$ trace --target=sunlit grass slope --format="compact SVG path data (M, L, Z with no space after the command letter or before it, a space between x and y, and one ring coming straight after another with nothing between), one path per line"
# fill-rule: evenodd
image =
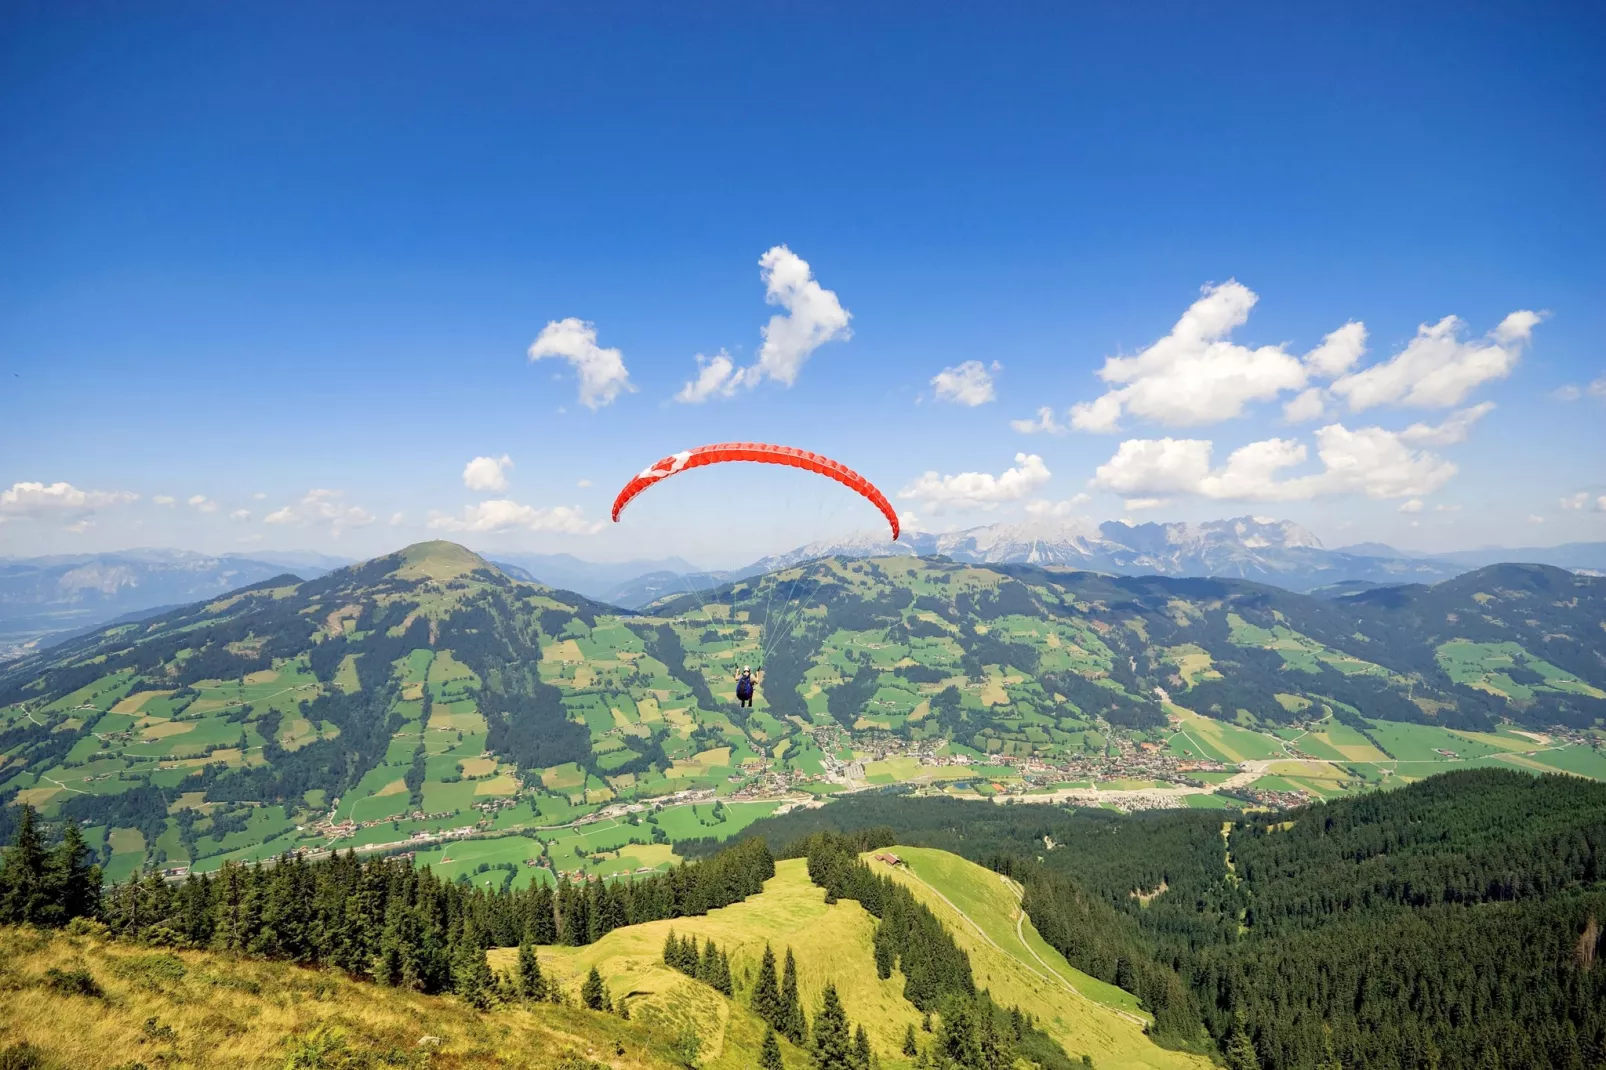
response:
M667 1070L672 1065L641 1025L576 1007L543 1006L478 1012L454 997L424 996L350 980L340 972L199 952L158 950L96 938L0 927L0 1052L24 1042L42 1050L52 1070L100 1070L132 1063L171 1068L280 1068L297 1048L326 1048L323 1060L293 1065L373 1065L444 1068L514 1067L547 1070L572 1055L605 1063L619 1070ZM86 971L102 992L98 996L64 993L46 971Z
M900 881L941 918L970 957L977 984L988 988L1001 1004L1015 1004L1037 1017L1039 1026L1056 1039L1070 1056L1090 1055L1099 1068L1205 1068L1211 1065L1207 1059L1159 1048L1142 1031L1148 1018L1131 994L1074 969L1046 943L1020 911L1018 890L997 873L947 852L924 848L897 847L889 849L907 864L896 868L874 861L875 851L864 856L876 871Z
M669 1044L690 1025L703 1041L700 1066L717 1070L749 1070L756 1065L765 1025L747 1008L766 941L774 947L779 972L789 945L797 958L801 1001L811 1020L819 1007L826 982L835 983L853 1024L863 1024L884 1067L908 1065L900 1050L906 1025L919 1023L920 1013L902 997L903 978L897 971L885 982L876 977L872 949L875 920L852 900L826 906L823 890L809 882L803 859L782 861L761 895L704 916L635 925L613 931L594 944L582 947L541 947L538 954L544 970L575 997L590 968L596 965L614 998L625 995L632 1021L647 1026ZM662 949L670 928L678 934L713 940L730 955L735 992L734 1001L662 964ZM494 969L510 969L517 953L509 948L488 952ZM801 1050L782 1044L787 1067L801 1070L809 1064Z

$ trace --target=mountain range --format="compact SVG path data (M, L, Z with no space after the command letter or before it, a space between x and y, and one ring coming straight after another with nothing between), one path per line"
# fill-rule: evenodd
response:
M610 605L639 610L657 600L717 586L825 557L942 556L957 562L1061 567L1120 575L1214 576L1248 579L1296 591L1341 594L1403 583L1434 583L1492 563L1513 562L1545 564L1582 572L1606 572L1606 542L1425 553L1369 542L1328 549L1314 533L1291 521L1246 516L1202 523L1125 523L1046 518L994 524L946 533L908 531L894 544L878 531L857 532L842 538L813 542L736 569L706 571L679 557L594 563L570 554L495 552L486 557L513 578L570 591ZM135 550L116 553L0 560L0 662L67 634L249 584L286 571L309 580L352 561L307 551L213 556L176 550Z
M117 620L207 598L287 572L308 580L347 564L350 560L311 552L267 553L255 556L232 554L216 556L174 549L137 549L113 553L62 555L21 559L0 558L0 662L21 656L45 643Z

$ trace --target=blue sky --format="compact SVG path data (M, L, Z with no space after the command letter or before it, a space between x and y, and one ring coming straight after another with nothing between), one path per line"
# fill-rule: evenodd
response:
M468 17L423 5L10 5L0 26L0 556L166 544L215 551L305 547L358 556L441 535L489 549L561 550L601 560L676 551L702 563L732 563L816 534L794 503L840 510L830 523L870 527L875 514L783 476L699 473L597 532L616 487L655 458L703 442L750 438L815 448L858 468L927 530L1026 518L1198 520L1250 513L1297 519L1332 546L1369 538L1430 550L1606 538L1606 208L1606 82L1597 59L1606 17L1584 5L1401 13L1396 5L1296 17L1280 5L1198 16L1178 7L992 5L955 18L927 5L481 5ZM705 401L673 400L723 350L731 373ZM579 363L595 380L586 406Z

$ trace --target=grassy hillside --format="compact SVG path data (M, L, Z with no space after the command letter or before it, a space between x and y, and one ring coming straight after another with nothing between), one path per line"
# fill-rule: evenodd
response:
M970 957L977 985L988 988L999 1002L1021 1006L1071 1055L1091 1054L1097 1067L1126 1068L1152 1067L1203 1068L1212 1065L1206 1058L1158 1049L1143 1033L1149 1018L1132 995L1071 967L1060 953L1048 946L1021 910L1019 885L981 866L941 850L901 846L863 854L869 865L908 886L947 926ZM876 855L896 854L903 864L894 868L876 861Z
M82 935L0 927L0 1064L12 1047L29 1043L43 1054L40 1070L100 1070L113 1067L276 1068L287 1067L552 1068L568 1057L597 1061L620 1070L668 1070L674 1064L642 1025L573 1007L542 1006L478 1013L454 998L423 996L348 980L341 972L192 951L164 951Z
M731 836L784 805L867 787L907 783L929 793L1136 808L1285 804L1354 794L1474 764L1605 778L1606 581L1533 566L1494 566L1436 587L1389 588L1331 602L1238 581L1129 577L912 558L818 561L622 614L577 595L512 579L459 545L432 541L304 583L277 580L76 639L0 670L0 840L21 803L81 825L112 880L151 866L208 870L301 848L413 852L448 876L519 886L578 872L604 877L667 867L671 842ZM747 662L764 669L753 709L735 706L731 671Z
M811 1015L818 1009L825 983L835 983L852 1022L864 1024L877 1057L889 1068L913 1065L900 1051L906 1027L919 1027L920 1013L904 999L901 973L878 980L871 946L876 921L851 899L826 905L824 891L810 882L802 859L780 861L763 894L704 916L630 926L585 947L542 947L538 953L544 970L573 994L594 965L616 997L626 995L632 1019L671 1039L690 1027L704 1040L701 1065L716 1070L744 1070L755 1065L765 1027L746 1007L766 941L782 960L787 946L796 954L802 1003ZM1033 933L1028 937L1051 966L1025 964L1019 944L1003 950L966 932L968 921L950 912L943 919L971 956L978 984L991 987L997 1000L1030 1011L1072 1057L1091 1053L1099 1067L1204 1067L1208 1061L1160 1049L1143 1035L1142 1022L1129 996L1072 970ZM942 851L920 852L917 869L964 902L967 916L1013 941L1018 900L1006 886L1000 895L986 894L986 871ZM715 941L730 954L736 996L732 1001L662 964L663 943L669 930ZM494 969L510 968L516 954L511 948L488 952ZM804 1054L783 1043L788 1067L806 1065ZM1077 999L1065 985L1094 994L1094 999Z

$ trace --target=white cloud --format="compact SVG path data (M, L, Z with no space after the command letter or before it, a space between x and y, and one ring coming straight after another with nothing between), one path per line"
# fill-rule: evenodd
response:
M1019 419L1010 421L1010 427L1017 432L1025 434L1045 433L1055 435L1065 434L1068 428L1057 421L1052 407L1045 406L1038 409L1035 419Z
M584 489L592 486L592 480L583 478L577 481L577 487Z
M1494 402L1484 402L1474 406L1454 412L1439 425L1413 424L1398 434L1404 442L1422 445L1449 445L1465 441L1472 427L1484 416L1496 408Z
M1422 511L1424 507L1423 502L1419 499L1411 499L1404 502L1398 507L1397 511L1403 513L1418 513Z
M507 472L514 466L510 456L504 453L501 457L477 456L465 465L462 475L463 484L469 489L481 491L504 491L508 486Z
M1606 375L1597 378L1590 383L1585 391L1593 398L1606 400Z
M1070 409L1071 427L1075 430L1092 433L1111 433L1118 430L1121 413L1121 396L1117 393L1112 391L1090 402L1078 402Z
M1564 402L1572 402L1580 399L1583 395L1583 391L1576 385L1567 384L1559 387L1550 394L1553 399Z
M1024 498L1048 481L1051 474L1040 456L1034 454L1016 453L1016 466L996 476L989 473L969 472L941 476L935 471L927 471L899 493L900 498L921 501L933 510L974 508L990 510L1000 504Z
M80 518L99 509L136 501L140 495L132 492L117 491L83 490L69 483L59 481L51 484L39 482L16 482L10 488L0 492L0 519L23 518L41 519L50 516L66 518Z
M1168 439L1154 440L1133 439L1122 442L1111 460L1097 469L1091 483L1096 487L1124 495L1134 495L1144 492L1195 492L1209 473L1212 443L1207 440Z
M969 360L956 366L945 368L930 380L937 399L971 407L979 406L996 399L993 376L1003 366L996 360L990 366L976 360Z
M1546 522L1546 518L1537 514L1531 514L1527 517L1528 523L1536 525L1544 524Z
M170 507L176 505L176 500L172 495L157 495L152 498L153 503L165 507Z
M696 379L686 382L681 390L673 397L676 401L692 404L701 403L715 396L729 397L733 395L743 379L742 375L736 372L732 358L723 349L712 358L700 354L696 355L699 372Z
M63 530L75 534L83 534L95 525L92 520L85 518L69 524L65 526Z
M1438 408L1458 405L1478 385L1510 375L1541 316L1533 311L1521 310L1509 314L1484 340L1466 342L1459 336L1465 324L1456 316L1446 316L1435 324L1420 324L1416 337L1396 356L1334 381L1331 390L1346 399L1352 412L1385 404L1414 407Z
M739 369L723 349L712 358L697 354L698 374L673 397L682 403L700 403L715 397L732 397L739 387L754 388L767 378L791 387L814 350L829 342L851 338L850 313L844 309L835 293L820 286L807 263L782 244L765 251L759 262L768 304L781 306L785 311L774 315L761 329L763 340L755 364Z
M1445 513L1461 512L1462 506L1458 504L1438 504L1434 506L1434 512Z
M1246 322L1258 296L1241 284L1233 280L1203 288L1203 294L1179 319L1169 334L1133 357L1108 357L1098 375L1114 388L1094 401L1077 404L1072 411L1072 426L1078 430L1097 432L1117 431L1122 411L1169 426L1191 426L1222 421L1242 414L1247 403L1272 399L1285 391L1305 388L1309 372L1306 365L1280 345L1251 349L1228 340L1232 331ZM1328 335L1326 341L1308 356L1316 371L1347 365L1357 357L1366 333L1360 324L1351 324Z
M1139 498L1126 499L1123 503L1124 508L1131 513L1160 507L1168 504L1169 499L1153 497Z
M1250 443L1234 451L1222 468L1211 468L1212 441L1169 438L1123 441L1111 460L1097 469L1090 485L1125 495L1195 494L1215 500L1262 501L1295 501L1356 492L1375 499L1408 498L1430 495L1456 474L1457 466L1431 453L1412 449L1404 434L1373 427L1352 430L1334 423L1316 431L1317 454L1324 468L1320 473L1280 480L1279 471L1307 461L1307 447L1291 439L1273 439Z
M240 508L233 511L229 514L231 519L240 522L246 521L250 520L252 514L250 510L244 508Z
M920 522L920 518L912 511L906 510L898 514L900 527L903 531L907 532L916 530Z
M1287 423L1300 423L1319 419L1325 414L1327 398L1325 391L1319 387L1309 387L1284 404L1283 415Z
M759 262L766 287L766 302L786 309L785 314L775 314L762 329L764 342L759 351L757 364L743 373L751 386L766 377L790 386L813 351L827 342L852 337L849 325L851 314L843 308L835 293L825 289L813 278L809 264L783 245L777 245L764 253Z
M218 503L201 494L196 494L187 499L187 504L199 512L206 513L216 512L219 507Z
M560 505L547 508L538 508L503 499L486 501L464 508L458 517L432 510L428 522L428 528L455 532L498 533L519 530L548 533L577 534L594 534L603 528L603 523L586 520L580 508Z
M333 534L338 536L343 530L366 526L376 521L375 516L359 506L346 504L343 491L327 489L312 489L297 502L269 513L263 520L267 524L306 526L327 524Z
M403 526L406 522L406 517L404 512L398 511L392 514L388 521L389 526L396 527Z
M1035 499L1026 503L1025 510L1029 515L1040 517L1061 518L1076 515L1077 507L1090 501L1090 494L1078 493L1070 498L1058 501L1046 499Z
M265 500L268 495L264 492L259 491L252 494L252 498L255 500Z
M1580 491L1560 499L1559 504L1563 510L1578 511L1585 509L1589 504L1591 496L1589 492Z
M529 348L528 357L532 362L551 357L566 360L575 370L579 378L579 402L594 411L614 401L620 393L635 391L619 349L598 347L595 324L572 317L549 322Z
M1363 323L1351 321L1340 328L1326 335L1321 345L1306 354L1304 362L1311 374L1330 379L1346 373L1366 351L1367 331Z

